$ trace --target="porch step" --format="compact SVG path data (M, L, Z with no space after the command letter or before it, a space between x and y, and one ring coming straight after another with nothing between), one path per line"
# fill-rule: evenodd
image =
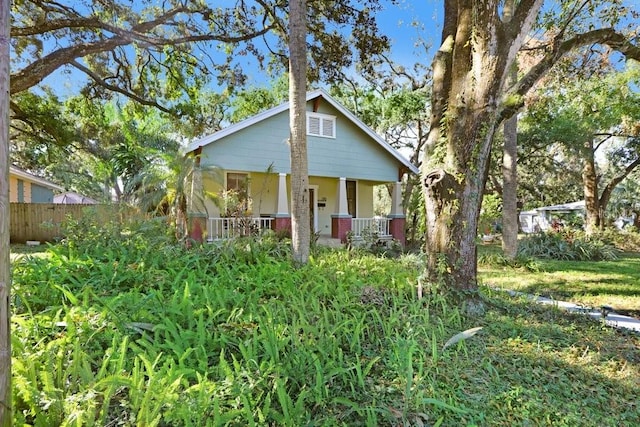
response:
M317 244L320 246L328 247L333 248L340 248L344 247L344 246L340 240L340 239L333 238L328 236L320 236L318 239Z

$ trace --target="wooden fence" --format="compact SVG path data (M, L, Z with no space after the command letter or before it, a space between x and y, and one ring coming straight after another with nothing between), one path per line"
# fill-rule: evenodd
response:
M42 203L10 203L10 237L11 243L24 243L28 241L52 242L64 237L61 225L71 219L78 220L87 216L98 223L102 223L115 220L121 220L134 214L131 209L123 209L117 205L58 204Z

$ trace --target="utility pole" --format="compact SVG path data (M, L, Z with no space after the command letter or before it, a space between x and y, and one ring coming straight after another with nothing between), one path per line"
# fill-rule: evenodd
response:
M10 0L0 0L0 427L12 426L11 360L10 317L10 290L11 286L9 249L10 251L9 220L10 207L9 202L9 124L10 120L9 107L10 85Z

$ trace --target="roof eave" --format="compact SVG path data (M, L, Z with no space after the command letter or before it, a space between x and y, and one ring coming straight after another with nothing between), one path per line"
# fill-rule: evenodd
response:
M64 188L58 185L44 179L31 174L13 166L10 166L10 173L21 178L26 179L35 183L51 189L58 191L62 191L66 190Z

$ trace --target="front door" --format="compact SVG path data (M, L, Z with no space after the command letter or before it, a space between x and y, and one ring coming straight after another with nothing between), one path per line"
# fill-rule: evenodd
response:
M347 180L346 183L347 203L349 216L350 214L354 218L358 217L357 216L356 204L357 196L356 192L357 186L356 181L351 180Z

